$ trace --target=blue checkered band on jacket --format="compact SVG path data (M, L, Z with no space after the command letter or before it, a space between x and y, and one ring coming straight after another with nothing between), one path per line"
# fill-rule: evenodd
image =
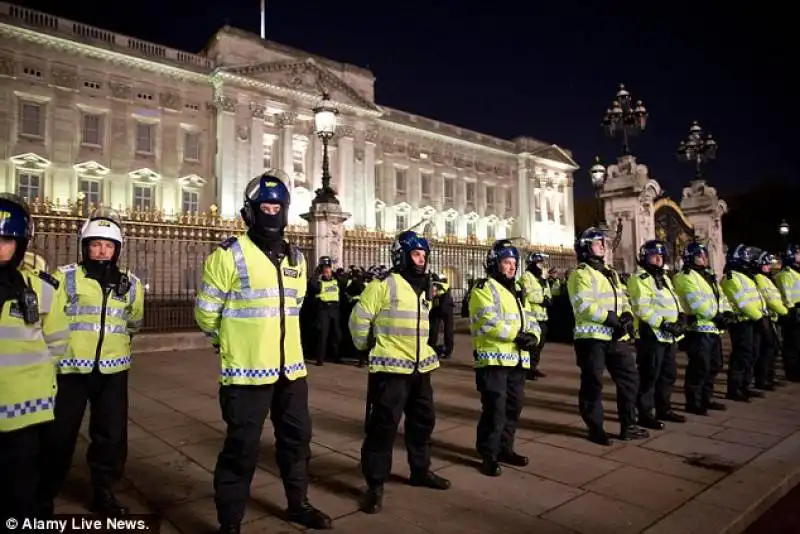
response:
M9 405L0 405L0 419L9 419L41 411L52 410L54 407L54 402L55 398L51 396L46 398L37 399Z
M258 378L279 377L281 374L280 369L276 368L258 369L230 368L221 369L221 378ZM283 374L288 375L302 371L306 368L304 362L299 362L283 367Z

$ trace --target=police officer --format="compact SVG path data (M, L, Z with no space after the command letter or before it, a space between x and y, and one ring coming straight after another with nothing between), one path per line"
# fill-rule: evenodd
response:
M314 337L312 341L315 347L314 356L317 365L322 367L327 352L331 350L335 353L327 355L335 360L340 359L339 349L340 341L339 309L340 301L340 282L333 275L333 260L328 256L321 256L316 270L319 276L312 277L308 283L308 295L312 300L312 328L314 332Z
M431 372L439 367L439 361L433 349L428 345L429 327L428 317L431 300L431 283L426 271L430 249L427 240L412 231L403 231L392 244L393 270L369 283L351 314L349 326L356 348L367 349L370 326L374 329L375 342L369 355L369 374L367 396L366 434L361 451L361 467L368 486L361 500L361 510L367 513L378 513L382 507L384 483L391 473L393 445L401 417L405 414L405 438L411 473L410 484L444 491L450 487L449 481L431 472L430 440L435 424L435 416Z
M469 303L470 328L476 372L476 385L481 397L482 411L477 427L476 448L482 459L481 472L489 477L501 475L500 462L516 466L528 465L528 458L514 452L514 436L524 403L525 378L531 365L531 355L537 348L541 331L523 291L516 286L516 275L520 260L519 250L509 240L499 240L494 243L487 256L485 265L488 277L477 282L472 291Z
M429 343L436 351L440 359L446 359L450 358L454 347L454 305L447 277L432 275L433 287L433 302L430 315L430 330ZM444 340L443 345L439 346L438 343L440 328L442 328Z
M696 242L688 244L683 254L683 269L674 275L673 281L676 292L687 315L687 344L688 364L686 369L684 382L685 408L687 412L698 415L707 415L708 410L725 410L725 405L714 400L714 387L716 376L721 369L720 352L721 334L733 322L734 316L730 310L726 296L722 293L714 273L709 266L709 256L705 246Z
M685 331L685 319L680 302L664 269L666 246L662 241L651 240L644 243L639 250L639 270L628 279L627 287L633 313L639 324L636 346L639 375L639 391L637 396L638 424L646 428L658 430L665 428L662 421L684 423L686 418L671 410L671 390L677 378L677 365L676 361L677 343Z
M771 391L775 389L775 359L778 342L778 337L775 325L779 320L788 315L788 310L783 303L780 293L771 278L772 270L777 261L774 255L764 251L759 256L757 261L759 271L753 276L756 286L767 308L767 313L761 322L761 328L756 329L754 343L757 356L754 367L755 388L760 390Z
M226 439L217 461L214 476L215 501L221 533L238 533L250 492L250 487L257 463L264 419L270 414L274 428L277 462L287 498L289 519L308 528L332 529L332 519L307 502L308 464L310 456L311 422L308 406L308 388L300 338L299 311L306 292L306 262L299 249L283 239L291 197L286 185L288 178L283 171L271 169L250 181L246 188L241 215L248 229L245 234L225 240L205 261L202 287L196 300L195 315L199 327L210 336L221 356L220 405L223 419L227 425Z
M754 344L755 328L762 328L766 310L762 298L752 277L761 250L740 244L728 250L721 286L731 305L736 318L730 329L732 352L728 369L726 398L740 402L748 402L751 397L764 396L759 392L751 390L750 386L753 378L753 368L755 359Z
M79 432L88 403L90 407L89 431L90 443L87 454L94 492L90 511L109 516L125 515L128 510L113 495L112 486L122 477L127 456L128 396L128 373L131 363L131 336L141 328L144 310L144 289L139 279L133 273L120 271L118 265L123 243L122 225L118 213L103 207L94 212L83 226L80 234L81 263L60 267L56 277L66 297L70 332L66 354L57 362L58 384L54 423L48 442L47 462L40 493L43 508L51 513L54 500L69 472Z
M783 340L782 353L785 378L791 382L800 382L800 245L789 245L783 256L782 268L776 277L776 284L781 294L784 304L787 308L788 313L782 324L782 334Z
M645 438L649 436L646 430L636 426L635 404L638 387L638 376L634 361L622 344L634 335L634 326L628 298L615 270L603 262L606 251L604 232L599 228L589 227L576 238L575 251L580 265L569 274L567 286L575 318L574 341L577 363L581 370L581 383L579 393L579 406L581 415L588 428L589 441L608 446L611 442L604 429L604 412L602 403L603 377L603 367L607 368L617 387L617 404L621 428L619 438L625 440Z
M520 277L520 283L525 293L527 301L541 330L538 347L531 354L531 365L527 378L535 380L546 376L539 369L541 354L546 340L548 323L548 310L552 304L552 298L550 285L544 277L543 267L549 256L539 252L533 252L528 256L525 273Z
M31 269L22 265L34 229L27 203L15 195L1 193L0 198L0 339L0 472L0 519L5 526L7 518L31 518L40 514L37 499L37 486L41 472L41 457L47 438L46 430L53 420L56 385L53 361L65 354L68 325L64 310L63 294L57 291L58 282L47 273Z

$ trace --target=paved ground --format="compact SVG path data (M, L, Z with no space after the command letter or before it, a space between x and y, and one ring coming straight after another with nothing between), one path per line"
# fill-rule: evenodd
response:
M690 416L690 422L657 432L647 441L602 448L585 441L576 405L578 374L570 346L548 345L542 361L547 378L529 384L517 450L531 458L529 467L504 469L503 476L493 480L478 474L474 452L475 425L479 411L467 337L459 335L455 360L446 362L434 377L438 419L434 440L434 469L454 483L448 493L412 488L402 483L408 472L402 447L396 449L394 472L397 478L388 486L384 513L372 517L357 512L357 494L363 486L357 461L363 429L366 370L337 364L311 368L311 402L314 425L311 501L335 517L337 531L351 533L370 532L414 534L534 532L541 534L577 532L590 534L740 532L799 479L800 454L800 385L791 385L749 405L729 403L729 410L709 417ZM120 497L138 512L152 511L163 517L162 532L200 534L213 531L215 523L211 473L224 436L217 401L217 358L210 350L145 354L137 356L131 376L130 454L125 481L120 484ZM285 501L274 463L270 427L264 433L261 462L254 482L244 532L292 533L298 528L280 519ZM85 443L81 443L68 487L58 512L82 512L82 499L90 494L84 457ZM609 431L618 430L611 386L605 393Z

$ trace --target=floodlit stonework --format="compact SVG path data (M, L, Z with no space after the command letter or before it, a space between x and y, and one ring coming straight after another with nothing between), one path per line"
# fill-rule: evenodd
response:
M201 55L187 53L5 3L0 3L0 179L0 189L57 202L82 196L86 201L141 210L162 210L165 214L205 211L214 203L224 217L236 217L246 182L267 167L280 167L292 176L293 203L290 222L302 226L315 189L321 185L321 143L313 133L313 110L325 89L340 111L340 125L331 150L331 169L343 210L353 215L344 225L394 232L428 218L438 234L483 239L520 236L540 245L571 245L574 234L572 173L578 168L567 149L529 138L503 140L383 106L374 101L375 77L370 71L309 54L227 26L216 32Z

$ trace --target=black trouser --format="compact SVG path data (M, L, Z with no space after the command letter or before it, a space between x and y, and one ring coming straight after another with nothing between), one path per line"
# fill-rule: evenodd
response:
M686 336L687 344L688 363L685 373L684 387L686 408L707 408L713 400L714 388L716 376L720 370L721 341L718 334L698 332L688 332Z
M37 493L42 468L43 447L51 422L38 424L7 432L0 432L0 520L4 526L7 518L13 517L21 522L22 517L33 517L39 514Z
M640 417L653 415L653 409L657 416L662 416L671 411L671 395L673 386L677 378L677 366L676 361L677 343L664 343L658 340L649 325L641 324L639 331L640 336L636 343L636 361L639 374L639 385L637 397L637 405Z
M352 337L349 330L349 317L354 307L354 302L340 302L339 325L339 354L340 358L358 358L358 352L353 344Z
M319 364L325 360L326 354L331 359L336 360L340 359L339 350L340 329L339 322L339 308L338 303L319 303L313 322L316 339L313 341L315 348L315 359Z
M635 405L638 388L638 375L633 356L626 352L627 347L613 341L604 341L589 339L579 339L574 342L577 364L581 371L579 397L579 407L581 415L590 432L598 432L603 429L604 411L602 402L603 380L603 370L607 368L616 385L617 391L616 399L619 417L622 428L629 426L635 422Z
M88 403L90 408L89 431L90 442L87 453L87 462L90 469L93 487L106 491L122 477L127 456L128 394L128 370L110 374L102 374L96 369L88 374L60 374L57 378L58 389L55 406L55 421L50 427L45 445L44 462L40 491L41 503L49 503L56 497L68 475L85 411Z
M796 379L800 378L800 323L795 322L791 317L784 322L782 329L783 344L782 349L782 353L784 372L788 379Z
M727 377L727 395L733 395L740 394L748 390L752 381L753 375L754 353L754 321L743 321L732 324L730 328L730 333L732 348Z
M766 319L756 324L754 331L754 376L756 386L761 388L773 384L775 377L775 355L777 347L777 335L770 320Z
M366 435L361 450L361 462L362 472L368 484L375 485L383 483L391 473L393 446L401 416L405 413L404 432L409 464L412 475L428 473L430 466L430 440L435 424L435 413L430 373L415 373L408 375L385 373L371 373L368 380L366 421L365 426Z
M443 326L444 341L443 344L444 350L443 357L449 357L452 353L454 346L454 321L453 312L434 311L430 315L430 330L428 344L436 350L438 343L440 326Z
M530 354L531 358L531 368L529 374L534 374L538 367L541 359L541 355L546 342L546 340L548 329L548 324L545 320L539 323L541 332L538 344L535 350Z
M308 405L308 386L305 378L289 380L282 376L275 384L260 386L244 386L232 385L220 387L219 396L222 417L228 427L223 448L218 457L214 473L215 503L220 524L236 524L241 522L250 494L250 487L257 465L262 431L266 417L270 416L273 426L275 439L276 459L290 510L300 508L307 498L308 466L312 428Z
M479 455L483 458L496 461L500 452L513 452L515 431L523 408L526 371L520 364L514 367L491 366L476 369L476 387L481 396L482 411L477 426L476 448Z

